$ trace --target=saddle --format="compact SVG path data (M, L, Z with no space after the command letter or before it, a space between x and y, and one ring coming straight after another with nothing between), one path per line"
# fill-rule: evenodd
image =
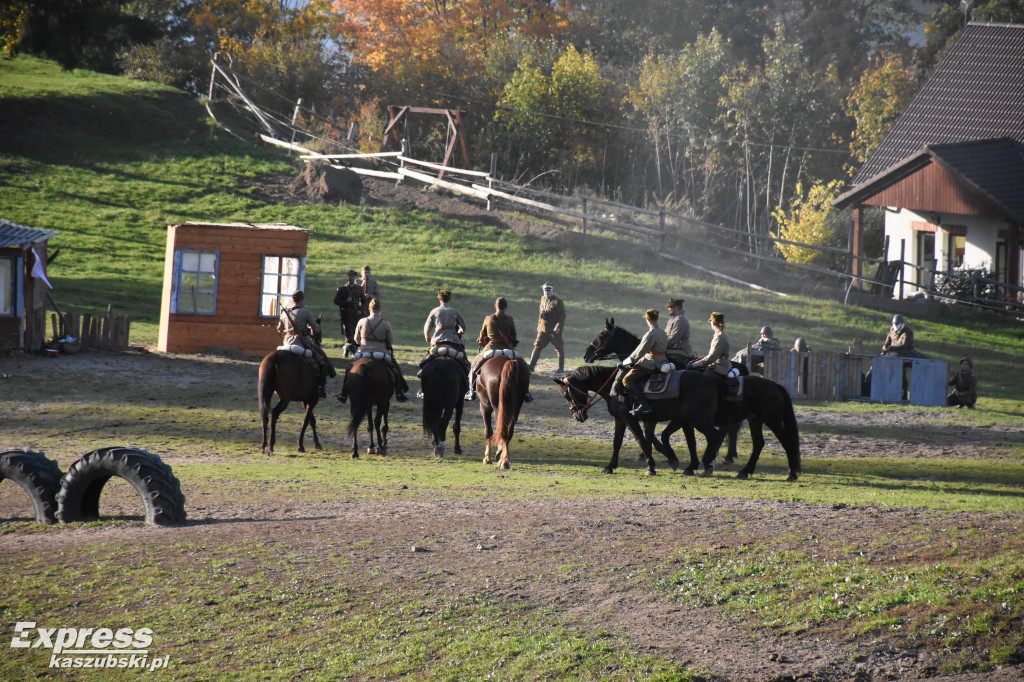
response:
M507 356L516 359L520 357L520 354L516 351L512 349L492 349L484 352L483 357L486 361L496 356Z
M649 396L653 399L665 399L678 397L679 393L679 379L684 370L673 370L669 372L658 371L651 375L645 383L643 391L645 395Z
M465 352L453 347L446 345L438 345L430 348L429 355L435 358L439 358L448 357L456 359L464 359L466 356Z
M378 351L368 352L370 351L358 351L352 355L352 359L355 360L362 358L390 361L392 357L389 353Z

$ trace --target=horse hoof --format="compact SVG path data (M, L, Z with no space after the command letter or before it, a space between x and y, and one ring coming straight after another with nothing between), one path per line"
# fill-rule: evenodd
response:
M483 465L488 465L492 463L492 461L490 457L489 456L485 456L482 461Z
M695 472L694 468L688 466L684 469L683 474L689 476L694 476Z
M454 449L454 454L459 455L463 454L462 451L461 447L457 446Z
M296 450L300 453L305 453L306 451L304 447L301 446Z
M744 471L739 471L736 478L740 479L745 480L749 478L749 476L748 472Z
M656 476L657 474L656 470L652 468L648 468L647 471L646 475L649 476Z
M679 462L677 461L673 461L669 462L669 464L673 472L674 471L677 471L679 467Z
M314 451L322 451L323 448L322 447L320 443L316 443L314 446Z
M501 461L497 464L497 468L504 470L506 470L510 469L510 463L507 461Z
M351 459L359 459L359 455L357 452L353 452L351 456Z
M603 474L613 474L615 470L609 467L605 467L601 470Z
M794 473L790 473L786 480L788 482L794 482L798 480L798 476Z
M379 448L377 453L379 456L386 457L388 456L388 452L387 448Z
M734 457L728 457L728 456L722 461L723 465L729 465L733 464L736 460L736 458Z
M701 476L706 478L712 476L714 472L714 466L709 464L710 465L706 465L701 475Z

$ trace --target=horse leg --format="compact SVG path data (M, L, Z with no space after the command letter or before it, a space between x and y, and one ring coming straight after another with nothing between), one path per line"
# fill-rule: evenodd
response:
M727 433L727 454L723 461L723 464L732 464L738 459L737 445L738 433L742 424L742 420L728 426Z
M672 420L661 433L661 441L659 450L667 459L673 471L678 470L679 465L679 461L674 451L670 445L669 437L682 426L678 420Z
M612 457L608 465L601 471L606 474L613 474L618 465L620 451L624 437L626 426L624 420L617 418L615 424L613 442L613 450Z
M655 438L654 432L657 422L653 420L645 420L644 424L645 442L643 450L647 465L647 475L652 476L656 475L655 462L653 456L652 442Z
M289 402L280 398L278 403L271 412L270 427L270 433L269 448L267 452L268 455L272 455L275 443L276 443L276 428L279 416L287 406Z
M463 410L463 400L458 397L455 408L455 412L454 423L452 427L452 431L454 438L454 452L457 456L462 454L460 439L461 427L461 421Z
M492 440L494 433L491 419L492 415L492 411L489 405L484 405L481 400L481 411L485 427L485 451L483 460L483 464L492 464Z
M388 435L389 429L388 420L390 403L388 403L381 408L379 408L377 422L378 426L383 419L383 423L378 432L378 454L384 456L388 456Z
M682 427L687 446L690 456L690 463L684 470L684 474L692 476L699 467L699 461L697 455L697 449L694 428L689 424L684 423Z
M721 444L725 437L725 430L711 427L700 432L706 437L706 446L703 458L704 471L701 476L709 477L714 473L714 461L717 456Z
M377 454L378 450L375 433L373 407L371 403L367 408L366 419L369 444L367 450L367 454Z
M754 471L761 452L764 446L765 442L761 420L751 417L748 418L753 446L751 455L745 466L738 472L737 477L741 479L747 479Z
M316 434L315 423L315 418L313 414L313 403L303 402L304 411L304 415L298 438L298 452L305 452L304 445L304 436L307 428L311 428L314 441L314 449L319 450L321 449L319 441Z
M268 442L269 431L270 409L265 405L261 405L262 444L262 453L265 455L272 455L272 443Z

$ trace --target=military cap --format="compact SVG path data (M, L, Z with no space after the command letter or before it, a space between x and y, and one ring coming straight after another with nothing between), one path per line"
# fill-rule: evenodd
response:
M709 318L709 321L719 324L724 324L724 314L720 312L712 312Z
M351 269L346 272L347 276L354 276L352 277L358 276L358 274L355 270Z
M553 286L549 283L545 282L542 287L542 290L553 290Z
M672 298L667 302L666 307L681 307L684 302L684 299L676 298Z
M657 321L659 317L659 312L655 309L648 309L645 313L644 317L649 320L653 321Z

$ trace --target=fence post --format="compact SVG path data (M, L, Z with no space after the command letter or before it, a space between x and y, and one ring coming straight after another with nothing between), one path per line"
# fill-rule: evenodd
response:
M904 297L905 261L905 257L906 239L901 240L900 255L900 265L899 288L899 299L902 301Z
M667 232L666 227L666 213L664 208L659 208L659 227L661 231L660 244L660 250L664 250Z
M496 175L497 154L492 151L490 159L490 169L487 181L488 190L493 189L493 180ZM487 211L491 211L494 210L494 200L493 195L489 192L487 196Z
M588 211L588 201L585 195L582 199L582 211L583 215L582 222L582 231L584 235L587 233Z

